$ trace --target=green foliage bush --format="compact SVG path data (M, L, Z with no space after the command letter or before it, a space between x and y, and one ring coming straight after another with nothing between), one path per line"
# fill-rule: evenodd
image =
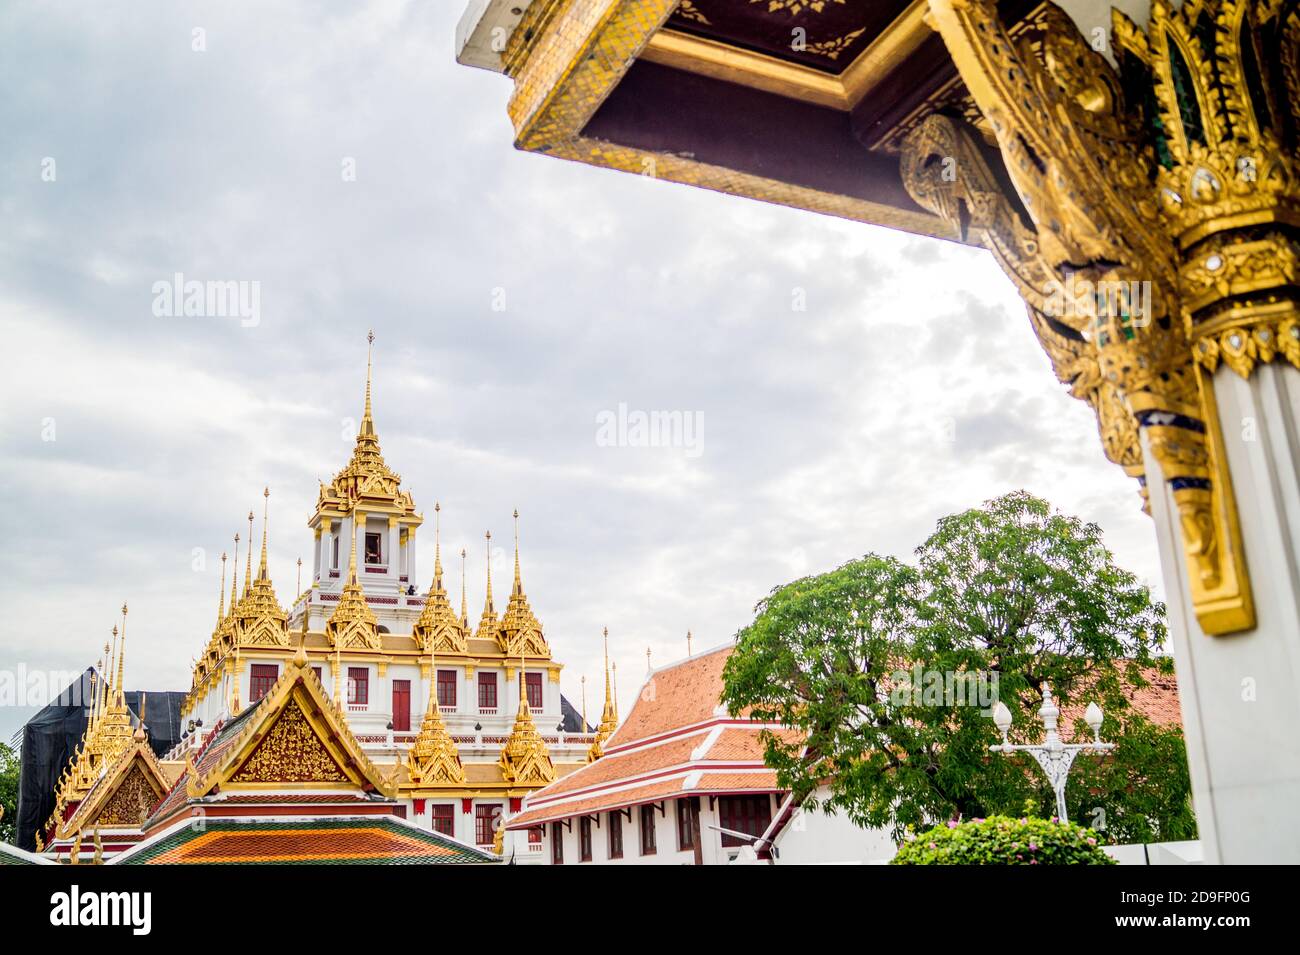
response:
M1072 864L1108 865L1117 864L1101 848L1099 835L1092 830L1072 823L1061 823L1042 819L996 816L958 824L951 823L935 827L904 842L891 865L1005 865Z

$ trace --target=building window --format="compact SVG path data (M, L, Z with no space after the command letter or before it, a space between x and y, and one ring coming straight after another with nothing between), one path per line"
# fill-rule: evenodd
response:
M439 670L437 674L437 691L438 703L440 707L454 710L457 704L457 673L453 670Z
M694 849L695 844L693 822L695 814L693 799L687 798L677 800L677 817L678 845L680 850Z
M657 853L654 815L655 809L652 804L643 804L639 809L641 855L653 855Z
M263 698L275 683L278 677L278 664L252 664L250 674L250 689L249 698L250 702L255 702Z
M553 822L551 829L551 835L552 841L551 845L552 865L563 865L563 825L559 822Z
M392 719L394 731L405 732L411 730L411 694L410 681L393 679L392 684Z
M369 565L378 565L382 563L381 556L381 533L365 533L365 548L364 555L365 563Z
M591 818L584 816L579 821L580 853L580 861L589 863L592 859L592 833Z
M475 829L476 843L481 846L493 844L494 840L496 824L501 814L502 808L501 804L480 804L475 807Z
M319 666L314 666L311 668L315 676L318 681L322 681L322 668Z
M454 806L450 804L434 804L429 807L430 811L432 831L448 836L454 836Z
M526 697L530 709L539 711L543 709L543 675L539 673L526 673Z
M771 821L770 798L766 794L754 796L740 796L720 797L719 802L720 825L723 829L747 834L756 837L761 835L767 828ZM722 846L727 847L749 845L753 842L724 832L721 841Z
M608 822L608 855L610 859L623 859L623 831L622 827L623 819L622 814L618 811L609 813Z
M362 705L368 705L368 680L369 670L365 667L349 667L347 673L347 698L349 704Z
M543 830L539 827L528 829L528 840L530 851L540 851L543 835Z
M480 672L478 676L478 702L480 710L495 710L497 706L497 674L493 672Z
M334 572L339 570L339 538L335 536L332 540L332 555L331 568Z

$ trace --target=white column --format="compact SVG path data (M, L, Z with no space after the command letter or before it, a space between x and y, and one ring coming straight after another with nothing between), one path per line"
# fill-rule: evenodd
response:
M1225 636L1208 636L1199 628L1188 593L1178 512L1153 456L1146 453L1148 483L1167 592L1171 633L1199 829L1207 863L1300 863L1300 661L1300 411L1300 371L1276 361L1256 368L1248 382L1225 366L1217 371L1214 381L1258 623L1254 630Z

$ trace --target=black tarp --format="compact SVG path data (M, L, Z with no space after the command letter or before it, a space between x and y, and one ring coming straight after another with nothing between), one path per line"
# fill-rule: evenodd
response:
M85 732L90 697L92 668L88 668L83 674L25 724L21 732L20 777L17 817L17 846L30 851L34 850L36 833L53 812L55 784ZM147 692L146 723L152 749L160 755L173 747L180 739L180 710L185 694L180 692ZM134 722L138 722L141 691L126 691L125 700Z

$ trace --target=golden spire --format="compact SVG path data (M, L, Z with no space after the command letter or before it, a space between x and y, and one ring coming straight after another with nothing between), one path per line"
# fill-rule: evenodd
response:
M268 572L269 488L264 488L264 513L262 543L258 574L251 584L246 580L245 595L238 608L234 623L234 641L237 648L241 645L265 645L281 647L289 647L288 615L280 605ZM251 570L251 528L249 557Z
M686 639L688 650L688 658L692 656L692 633L688 630L686 637Z
M423 610L413 627L413 636L423 649L435 650L441 647L449 652L460 653L467 649L467 633L453 611L443 584L443 574L440 556L440 504L435 501L435 564L434 579L427 596Z
M436 661L436 652L431 650L429 690L425 715L418 735L406 757L408 776L411 782L418 785L443 785L465 783L465 776L456 745L449 735L442 719L436 691L437 678Z
M223 551L221 555L222 568L221 571L221 582L219 588L219 608L217 620L217 629L219 629L225 616L225 592L224 588L226 569L227 554Z
M126 637L126 623L128 611L127 605L124 601L121 610L122 617L121 636L121 642L117 661L116 682L116 695L119 703L124 703L124 664Z
M515 785L546 784L555 780L555 770L545 743L542 739L532 718L525 691L524 659L521 653L519 675L520 693L518 713L510 735L503 746L498 762L506 782Z
M250 509L248 516L249 530L248 541L249 545L246 557L246 570L243 593L246 597L251 589L252 581L251 551L253 535L254 512Z
M468 634L468 619L466 589L466 569L467 549L463 547L461 551L462 563L462 594L461 617L462 627Z
M296 562L297 568L297 573L295 593L295 602L301 594L301 576L302 558L298 557Z
M325 634L337 651L343 644L368 649L381 649L382 641L377 628L377 618L366 602L363 589L358 579L356 561L356 535L357 515L355 511L351 523L352 528L348 580L336 606L325 626Z
M400 479L384 462L374 423L371 403L374 334L372 330L368 335L366 384L363 414L352 456L347 466L338 473L328 488L322 487L321 501L328 497L342 498L341 506L345 507L363 495L380 497L401 505L408 510L412 507L409 495L400 492Z
M604 656L605 700L600 723L597 728L595 738L588 752L588 762L598 759L604 754L603 745L613 734L617 725L617 718L613 701L608 650L608 627L603 630Z
M503 652L508 656L522 655L526 652L531 656L549 658L550 651L543 634L541 625L531 609L522 586L519 551L519 513L516 508L513 513L515 525L515 556L514 581L508 605L502 617L498 637L498 642Z
M237 601L237 591L238 575L237 571L238 551L240 540L240 536L237 532L234 536L234 555L232 561L232 583L230 605L230 612L232 616L234 612Z
M367 353L367 367L363 418L360 431L363 435L374 436L375 433L372 414L371 399L373 344L375 337L372 328L367 335L368 348Z
M268 576L267 571L267 549L268 529L269 507L269 487L264 487L264 509L263 530L258 580L266 580Z
M487 578L485 604L475 636L478 639L498 640L500 622L494 608L491 581L491 532L487 530L485 534L486 544L486 556Z

